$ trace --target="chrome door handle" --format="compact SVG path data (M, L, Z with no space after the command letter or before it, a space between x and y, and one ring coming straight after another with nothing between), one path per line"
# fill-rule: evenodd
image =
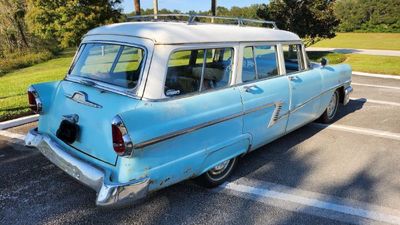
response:
M296 76L289 76L289 80L291 81L295 81L299 78Z
M243 87L246 92L249 92L252 88L256 88L258 86L256 85L248 85L250 86L245 86Z

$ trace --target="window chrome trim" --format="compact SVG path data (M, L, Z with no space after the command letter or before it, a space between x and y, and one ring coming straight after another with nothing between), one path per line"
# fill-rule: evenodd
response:
M278 107L276 106L281 105L284 103L279 101L280 102L273 102L256 107L248 110L237 113L231 115L201 123L188 128L186 128L172 132L144 141L138 143L133 146L134 149L138 149L142 148L162 142L179 136L199 130L207 127L227 121L233 119L252 113L260 110L268 108L273 106Z
M128 43L128 42L115 41L103 40L92 40L81 43L78 49L78 52L84 45L93 43L98 44L112 44L116 45L133 47L142 49L144 51L144 55L142 61L143 65L142 66L137 84L134 88L126 88L97 80L92 79L74 75L70 74L74 67L82 52L78 56L76 52L68 72L64 78L65 81L69 81L82 84L86 81L89 81L94 83L93 87L106 91L108 91L119 94L124 96L131 97L137 99L141 99L141 97L137 95L137 90L139 86L142 82L144 72L148 58L148 49L144 45Z

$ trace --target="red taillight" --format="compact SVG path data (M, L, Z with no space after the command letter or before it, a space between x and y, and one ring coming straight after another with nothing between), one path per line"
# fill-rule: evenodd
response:
M36 91L33 87L29 87L27 94L28 94L28 98L29 108L36 113L40 113L42 108L42 105L40 100Z
M123 135L121 131L117 125L113 124L112 125L112 131L113 147L115 152L120 155L124 154L125 150L125 146L123 138Z
M33 93L28 91L28 100L30 109L35 112L37 111L37 106L35 97Z
M133 148L133 144L125 126L121 119L118 115L113 118L111 129L112 127L112 132L113 148L116 153L121 156L131 156L132 154Z

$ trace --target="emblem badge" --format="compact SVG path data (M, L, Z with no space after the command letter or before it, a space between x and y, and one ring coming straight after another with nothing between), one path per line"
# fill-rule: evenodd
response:
M66 95L67 98L69 98L74 101L78 103L92 107L98 108L102 108L102 106L93 102L92 102L88 100L88 96L85 92L79 91L77 92L76 92L71 95Z

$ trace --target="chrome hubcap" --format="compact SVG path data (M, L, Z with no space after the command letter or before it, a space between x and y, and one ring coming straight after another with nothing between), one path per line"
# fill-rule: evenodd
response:
M327 112L328 116L330 119L335 115L337 106L337 95L338 94L334 93L331 99L327 108Z
M228 167L230 160L227 160L219 164L213 168L209 171L210 174L216 176L214 175L218 175L224 172L227 167Z

